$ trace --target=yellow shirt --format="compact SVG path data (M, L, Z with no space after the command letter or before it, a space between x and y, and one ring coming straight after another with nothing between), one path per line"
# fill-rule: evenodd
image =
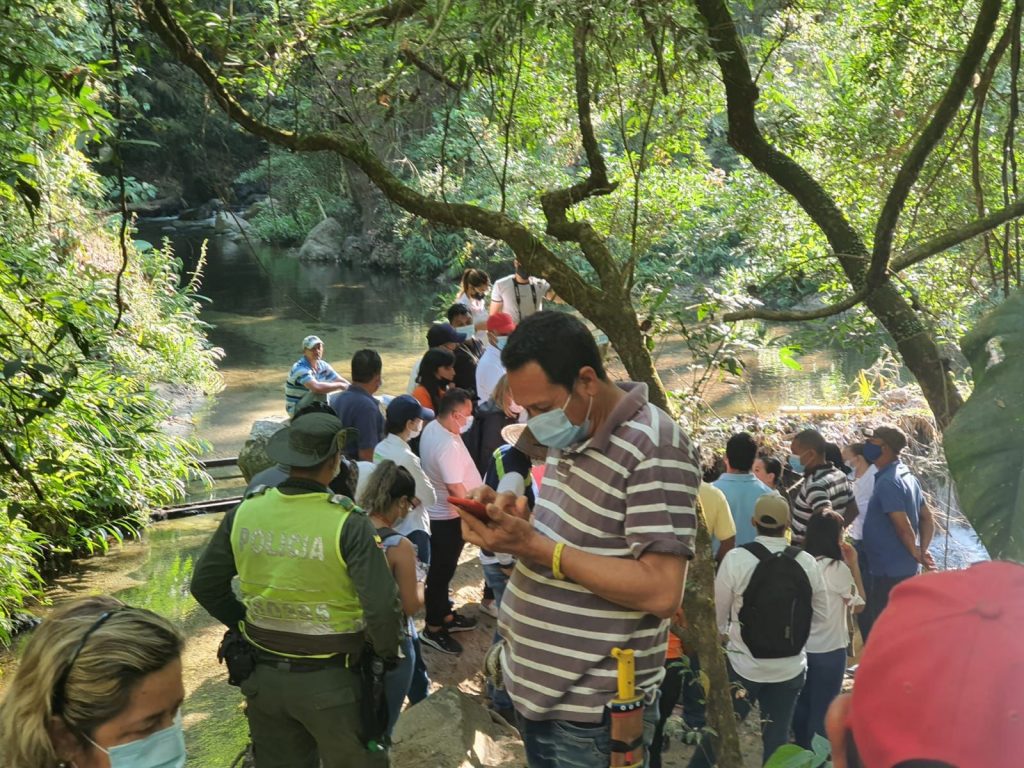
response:
M726 497L721 490L705 482L701 482L698 491L698 498L703 509L707 527L712 536L720 541L736 536L736 526Z

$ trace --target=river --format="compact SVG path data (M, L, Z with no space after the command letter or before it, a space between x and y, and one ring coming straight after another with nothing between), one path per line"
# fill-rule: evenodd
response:
M329 264L305 264L273 247L258 245L253 253L215 238L210 245L201 292L208 299L201 316L210 326L210 339L226 353L221 366L225 387L200 413L198 434L211 444L212 456L236 456L256 418L283 415L283 379L290 365L299 357L301 339L312 332L324 338L326 356L343 376L348 374L348 360L354 350L368 346L382 353L384 390L396 392L404 388L410 368L425 349L425 327L444 310L438 294L454 295L456 286L426 283ZM240 693L226 685L226 675L213 656L223 630L187 593L193 564L219 521L219 514L169 521L151 526L140 540L113 547L106 556L79 561L74 572L53 582L47 594L55 604L85 594L108 593L131 604L157 611L177 622L189 638L184 663L187 699L184 711L189 767L227 768L246 742ZM863 361L848 351L825 351L800 358L804 370L795 371L783 366L774 350L762 350L748 358L749 372L745 386L723 381L710 390L708 402L721 415L758 411L766 415L782 404L843 402L847 388ZM157 244L168 233L188 272L196 268L201 240L168 221L143 221L139 236ZM668 387L684 385L687 361L678 343L668 342L655 357ZM970 530L954 529L952 565L961 566L983 557ZM932 552L943 563L944 541L937 541ZM11 664L10 656L0 656L0 671Z

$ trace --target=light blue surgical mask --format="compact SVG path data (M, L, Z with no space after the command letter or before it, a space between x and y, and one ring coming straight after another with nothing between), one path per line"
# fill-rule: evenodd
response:
M456 330L462 337L467 339L473 336L475 332L474 326L470 325L457 327Z
M542 413L529 419L527 424L531 432L538 442L550 448L561 449L580 442L586 438L590 428L590 422L589 418L594 400L591 396L586 416L582 424L574 425L569 419L564 410L573 396L571 394L561 408Z
M496 338L496 343L495 345L498 350L503 350L506 346L508 340L508 336L501 336Z
M788 459L788 462L793 471L799 474L803 474L805 471L804 465L799 457L791 454Z
M144 738L106 749L89 740L96 748L108 755L111 768L183 768L186 758L181 711L175 715L173 724L168 728L155 732Z

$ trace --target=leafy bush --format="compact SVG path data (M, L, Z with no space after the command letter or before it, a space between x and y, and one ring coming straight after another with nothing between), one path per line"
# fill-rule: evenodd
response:
M41 560L48 569L71 555L105 549L108 542L134 533L148 521L149 510L180 495L189 476L198 470L195 458L201 448L194 440L168 435L161 426L171 409L155 388L161 381L211 392L218 384L215 366L218 352L205 339L195 297L178 290L177 264L171 253L130 246L121 294L126 305L119 326L115 279L121 260L113 222L97 221L67 189L88 186L90 175L76 151L64 149L48 158L46 177L39 179L44 195L41 214L31 218L24 207L14 203L0 204L0 312L0 460L0 567L0 634L6 617L39 587L33 566Z
M308 154L294 154L272 149L266 161L240 174L236 180L240 183L264 183L275 205L265 207L251 222L257 235L265 241L285 245L300 244L312 228L326 216L332 216L343 222L350 221L355 213L346 189L346 178L339 158L328 153Z

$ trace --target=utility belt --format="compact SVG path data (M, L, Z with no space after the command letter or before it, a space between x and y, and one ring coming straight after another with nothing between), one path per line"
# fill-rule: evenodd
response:
M238 628L231 628L225 633L217 652L218 661L226 665L228 673L228 684L239 687L252 673L257 665L265 666L296 673L320 671L331 668L348 668L357 666L361 653L340 653L326 657L291 657L278 654L260 648L251 643Z
M338 667L345 668L354 667L358 664L360 656L356 654L339 654L326 658L290 658L256 649L255 656L255 664L295 673L314 672Z

